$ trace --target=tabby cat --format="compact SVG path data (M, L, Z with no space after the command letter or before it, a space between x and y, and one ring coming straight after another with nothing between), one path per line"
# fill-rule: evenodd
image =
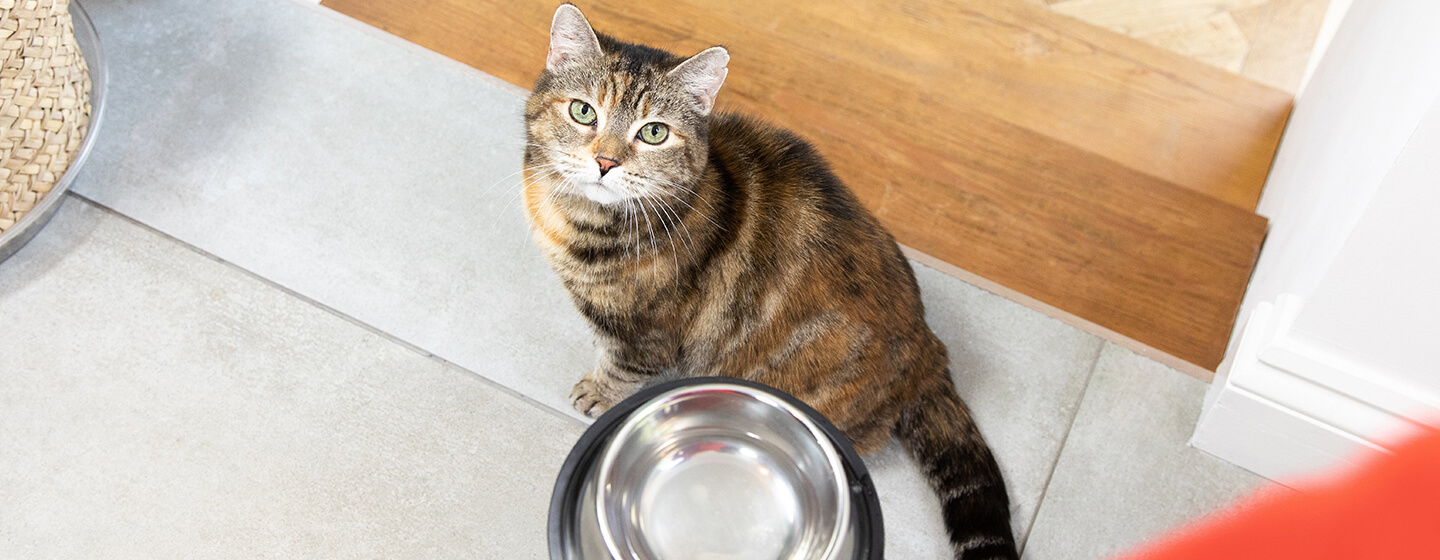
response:
M918 462L943 502L943 514L956 559L1016 558L1006 490L996 462L950 380L946 348L927 327L914 273L892 237L856 199L811 146L791 133L741 115L711 111L727 73L728 51L717 46L688 58L596 34L576 6L563 4L554 15L545 69L526 104L525 207L534 238L596 334L601 351L597 365L573 387L573 404L594 417L645 385L663 379L717 375L754 380L798 396L843 430L862 454L875 453L895 435Z

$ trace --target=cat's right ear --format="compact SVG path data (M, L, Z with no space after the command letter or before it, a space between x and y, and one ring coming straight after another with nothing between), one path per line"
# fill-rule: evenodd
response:
M572 4L567 3L561 5L554 14L551 27L549 49L546 63L547 69L553 72L573 61L603 56L598 39L587 20L577 7Z

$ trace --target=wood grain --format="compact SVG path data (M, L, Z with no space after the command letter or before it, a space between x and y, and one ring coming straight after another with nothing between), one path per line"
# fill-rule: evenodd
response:
M1000 0L873 2L866 0L774 3L757 0L738 0L714 4L700 0L685 0L697 18L691 23L707 25L722 17L730 26L763 30L782 37L804 37L803 47L818 60L844 59L932 94L936 100L959 104L1078 147L1147 174L1253 211L1290 108L1292 96L1159 48L1148 48L1130 39L1030 5Z
M1330 0L1057 0L1050 5L1054 11L1119 32L1182 55L1235 72L1288 92L1297 91Z
M1136 33L1152 33L1157 30L1207 19L1214 16L1264 5L1271 0L1064 0L1052 4L1051 8L1057 12L1128 35Z
M754 113L807 136L831 160L837 172L904 244L1207 370L1219 365L1266 223L1251 211L1288 112L1289 96L1213 68L1036 7L1011 1L903 2L874 5L856 0L786 3L631 0L618 4L580 2L580 7L601 32L687 54L721 43L733 54L720 107ZM549 20L556 4L550 1L408 0L325 0L323 4L526 88L543 66Z
M1237 73L1244 67L1250 43L1230 12L1222 12L1212 16L1144 32L1131 33L1132 37L1208 64Z
M1247 58L1240 72L1245 76L1287 91L1296 91L1300 85L1329 4L1329 0L1272 0L1265 5L1256 9L1255 19Z

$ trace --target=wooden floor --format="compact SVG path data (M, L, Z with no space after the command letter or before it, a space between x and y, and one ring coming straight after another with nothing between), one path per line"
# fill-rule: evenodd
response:
M1186 56L1235 72L1286 91L1295 92L1299 86L1330 0L1032 0L1048 3L1050 9L1127 35Z
M1267 224L1253 211L1290 108L1291 95L1215 67L1039 7L1014 0L771 2L766 1L634 0L612 3L577 1L598 31L687 54L721 43L731 50L730 71L719 106L756 114L800 132L828 156L838 173L905 245L1105 331L1172 356L1202 377L1220 361ZM323 4L523 87L531 85L542 68L555 0L323 0Z

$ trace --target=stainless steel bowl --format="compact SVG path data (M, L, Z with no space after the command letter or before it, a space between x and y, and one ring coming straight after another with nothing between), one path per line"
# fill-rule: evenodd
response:
M97 34L88 15L78 2L72 0L70 7L76 43L86 61L91 81L90 105L91 109L87 132L70 165L51 189L20 221L0 235L0 261L6 260L32 239L48 222L59 207L64 196L91 150L103 117L107 73Z
M562 466L552 497L549 521L549 547L552 560L667 560L701 558L755 558L877 560L883 558L883 525L877 495L862 461L839 430L795 397L758 383L728 378L701 378L673 381L646 388L612 408L584 433Z
M838 557L850 519L849 485L841 458L825 433L803 412L767 392L727 383L709 383L670 390L635 411L614 435L601 462L596 479L600 489L596 515L602 539L613 557L640 560L690 559L761 559L832 560Z

